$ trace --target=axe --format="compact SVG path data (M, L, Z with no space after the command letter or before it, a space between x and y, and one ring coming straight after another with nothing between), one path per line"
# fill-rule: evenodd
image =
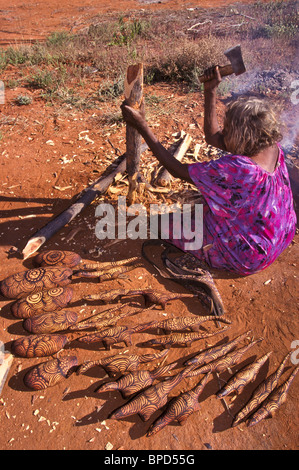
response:
M232 74L239 75L245 72L246 70L243 60L241 50L241 46L237 44L237 46L230 48L223 53L230 60L230 64L222 66L219 66L220 76L227 76ZM202 74L199 78L199 81L202 83L208 80Z

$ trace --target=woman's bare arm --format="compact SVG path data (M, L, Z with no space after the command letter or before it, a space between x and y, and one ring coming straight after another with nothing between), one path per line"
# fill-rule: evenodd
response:
M208 80L204 84L204 127L205 139L208 144L226 151L224 140L224 138L219 126L216 109L216 90L218 86L221 81L221 77L218 66L207 70L205 74Z
M178 161L159 141L149 127L145 119L143 110L139 111L132 108L123 103L121 107L124 118L126 122L134 127L140 133L155 156L159 161L168 171L173 177L182 179L188 182L193 183L189 175L188 164L184 164Z
M157 159L168 171L173 177L181 179L193 184L193 182L189 175L188 164L184 164L179 161L162 145L149 127L145 119L144 110L143 106L138 110L131 108L124 102L121 106L123 116L125 121L136 129L142 136ZM218 67L213 67L205 72L208 80L204 85L204 94L205 98L204 107L204 126L205 138L207 143L226 151L223 135L219 127L216 110L216 89L221 81L221 77Z

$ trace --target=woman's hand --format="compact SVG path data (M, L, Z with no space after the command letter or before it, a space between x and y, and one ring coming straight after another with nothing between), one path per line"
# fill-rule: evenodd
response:
M215 90L219 85L222 80L222 78L218 66L216 66L208 69L204 71L204 76L207 81L204 82L204 91L208 91Z
M180 178L188 182L193 183L189 175L188 164L183 164L178 160L161 144L148 125L145 119L144 107L143 102L139 110L128 106L124 100L121 106L124 119L127 123L136 129L142 136L155 156L161 164L163 166L176 178Z
M127 105L125 101L121 104L121 108L124 120L130 125L136 129L141 133L145 128L147 126L145 118L144 105L144 104L143 100L140 109L135 109Z

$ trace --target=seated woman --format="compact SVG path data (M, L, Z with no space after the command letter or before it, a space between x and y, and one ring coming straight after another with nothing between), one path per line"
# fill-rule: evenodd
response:
M204 199L203 216L203 246L211 245L209 250L200 249L190 252L213 268L226 270L242 275L249 275L265 269L282 253L291 242L295 234L296 220L291 189L283 152L278 142L281 138L278 124L272 109L264 100L255 98L239 98L227 107L224 122L223 131L220 130L216 113L216 90L222 78L217 67L206 71L206 75L209 79L204 85L204 129L206 142L229 153L216 160L191 164L184 164L176 160L161 144L146 123L143 111L134 110L123 103L122 110L125 121L137 129L161 164L175 177L194 184L198 188ZM176 240L172 239L168 241L184 250L185 239Z

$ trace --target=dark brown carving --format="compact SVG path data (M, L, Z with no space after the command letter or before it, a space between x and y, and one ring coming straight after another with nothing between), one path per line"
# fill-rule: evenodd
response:
M245 417L249 415L262 404L262 403L270 394L278 384L278 382L285 368L286 363L291 354L291 352L285 356L283 361L276 371L263 381L254 391L248 402L246 404L238 413L233 420L232 427L234 427L240 423Z
M258 340L252 341L247 345L235 351L229 353L221 357L194 370L189 373L188 377L195 376L207 373L211 371L219 373L237 364L245 353L256 344L264 338L259 338Z
M120 298L124 296L130 296L143 295L147 307L153 304L160 305L164 310L166 303L167 303L173 300L187 298L194 298L194 294L182 294L162 292L157 292L152 289L148 289L142 290L115 289L110 291L104 291L98 294L88 295L83 298L86 300L100 300L106 303L111 302Z
M111 376L121 373L129 372L137 370L140 364L150 362L161 358L165 358L169 352L168 350L164 350L160 352L155 354L135 355L116 355L106 358L95 361L87 361L80 366L77 371L77 374L82 374L95 365L99 365L103 367L107 373Z
M200 340L226 331L230 327L224 327L212 332L205 333L199 332L175 333L170 334L165 336L161 336L151 340L147 341L146 344L151 345L157 345L162 346L168 348L175 345L179 345L189 347L192 343L192 342Z
M55 250L47 250L39 253L35 256L34 261L36 265L43 267L66 266L72 268L76 267L82 264L83 261L80 255L76 253L71 251Z
M11 311L14 317L19 318L26 318L30 317L44 313L55 312L65 307L72 300L73 294L73 289L70 287L58 287L51 289L37 292L15 302L12 304Z
M203 323L209 321L214 321L221 322L227 324L231 324L231 321L223 317L217 318L214 316L205 316L203 317L180 317L170 318L157 323L156 327L160 328L166 331L173 331L184 330L189 328L192 331L199 331L199 326Z
M125 266L111 267L107 269L99 271L80 271L75 274L79 277L84 278L97 278L99 282L102 282L115 279L126 273L139 267L144 267L144 264L140 263L136 263L133 265L129 266Z
M23 321L23 328L27 331L31 333L39 334L46 333L53 333L67 329L78 321L79 315L73 311L64 310L58 312L41 314L33 317L28 318Z
M106 317L98 319L100 317L96 316L98 318L94 319L93 317L89 320L87 320L71 327L69 328L72 330L79 330L91 328L98 330L101 330L109 326L117 325L115 324L121 319L130 316L134 315L138 312L134 311L131 311L127 312L123 312L118 315L109 315ZM120 311L120 308L116 309Z
M39 390L54 386L70 376L74 369L78 365L78 361L76 356L68 356L60 359L56 358L54 359L38 365L32 368L24 377L24 384L29 388L33 390Z
M119 300L121 297L126 296L135 295L135 291L128 289L114 289L107 291L108 290L103 290L102 292L95 294L89 294L84 296L83 299L88 301L99 300L106 304L106 303L110 303L116 300Z
M273 391L266 399L262 404L260 408L252 415L248 422L248 427L254 426L262 420L269 416L273 417L273 416L280 406L286 401L288 392L291 385L295 377L299 370L299 366L297 366L291 374L289 378L280 386Z
M177 363L172 363L167 365L161 366L156 369L152 371L144 370L135 371L124 375L117 380L117 381L106 383L100 386L96 391L100 393L113 390L119 390L124 398L128 397L151 385L154 381L156 379L168 373Z
M194 294L182 294L176 293L162 292L156 291L152 289L148 289L140 291L140 294L144 297L145 301L145 305L148 306L153 305L151 304L160 305L164 310L165 308L167 303L172 301L174 300L188 298L194 298Z
M202 392L210 376L210 372L203 377L203 378L194 388L186 392L181 394L177 397L173 398L168 405L166 409L162 414L150 427L147 433L147 437L152 436L162 430L166 426L175 420L179 422L181 425L184 424L188 417L200 408L198 401L199 396Z
M109 417L111 419L120 419L136 414L140 416L142 420L147 421L154 412L162 407L166 404L168 395L181 381L188 373L192 365L177 374L155 385L151 386L147 389L131 399L124 405L112 412Z
M11 299L15 299L44 289L50 289L54 287L68 285L72 280L68 278L74 273L69 267L54 267L52 268L36 268L14 274L1 281L1 292L3 296Z
M244 388L248 383L254 381L259 371L268 359L272 352L269 352L257 360L244 367L239 371L235 373L221 389L216 395L219 399L224 397L233 392L237 395L241 393Z
M114 344L124 342L126 346L132 346L131 336L132 334L140 332L150 328L155 322L149 322L149 323L138 325L134 327L118 326L102 330L96 333L91 334L78 338L78 341L84 343L89 344L102 341L106 349L110 349L111 345Z
M185 362L184 365L193 365L191 364L197 365L206 364L210 362L214 361L220 357L223 356L233 349L240 342L247 337L251 333L249 331L239 336L227 343L212 347L201 351L193 357Z
M137 312L123 312L116 315L117 312L121 312L123 306L119 306L112 308L96 314L90 316L85 320L82 321L77 324L70 326L69 330L82 330L90 328L99 329L102 327L107 326L114 325L119 319L127 316L132 315Z
M12 353L18 356L30 358L37 357L43 357L52 355L64 348L68 341L67 337L63 335L55 335L46 334L42 335L32 335L20 338L14 341L11 346Z
M82 259L80 255L76 253L71 251L57 250L48 250L40 253L35 257L35 263L40 266L67 266L71 268L76 268L80 270L104 270L113 268L118 266L122 266L132 262L136 262L140 259L137 257L132 257L128 259L118 261L100 262L85 260Z

